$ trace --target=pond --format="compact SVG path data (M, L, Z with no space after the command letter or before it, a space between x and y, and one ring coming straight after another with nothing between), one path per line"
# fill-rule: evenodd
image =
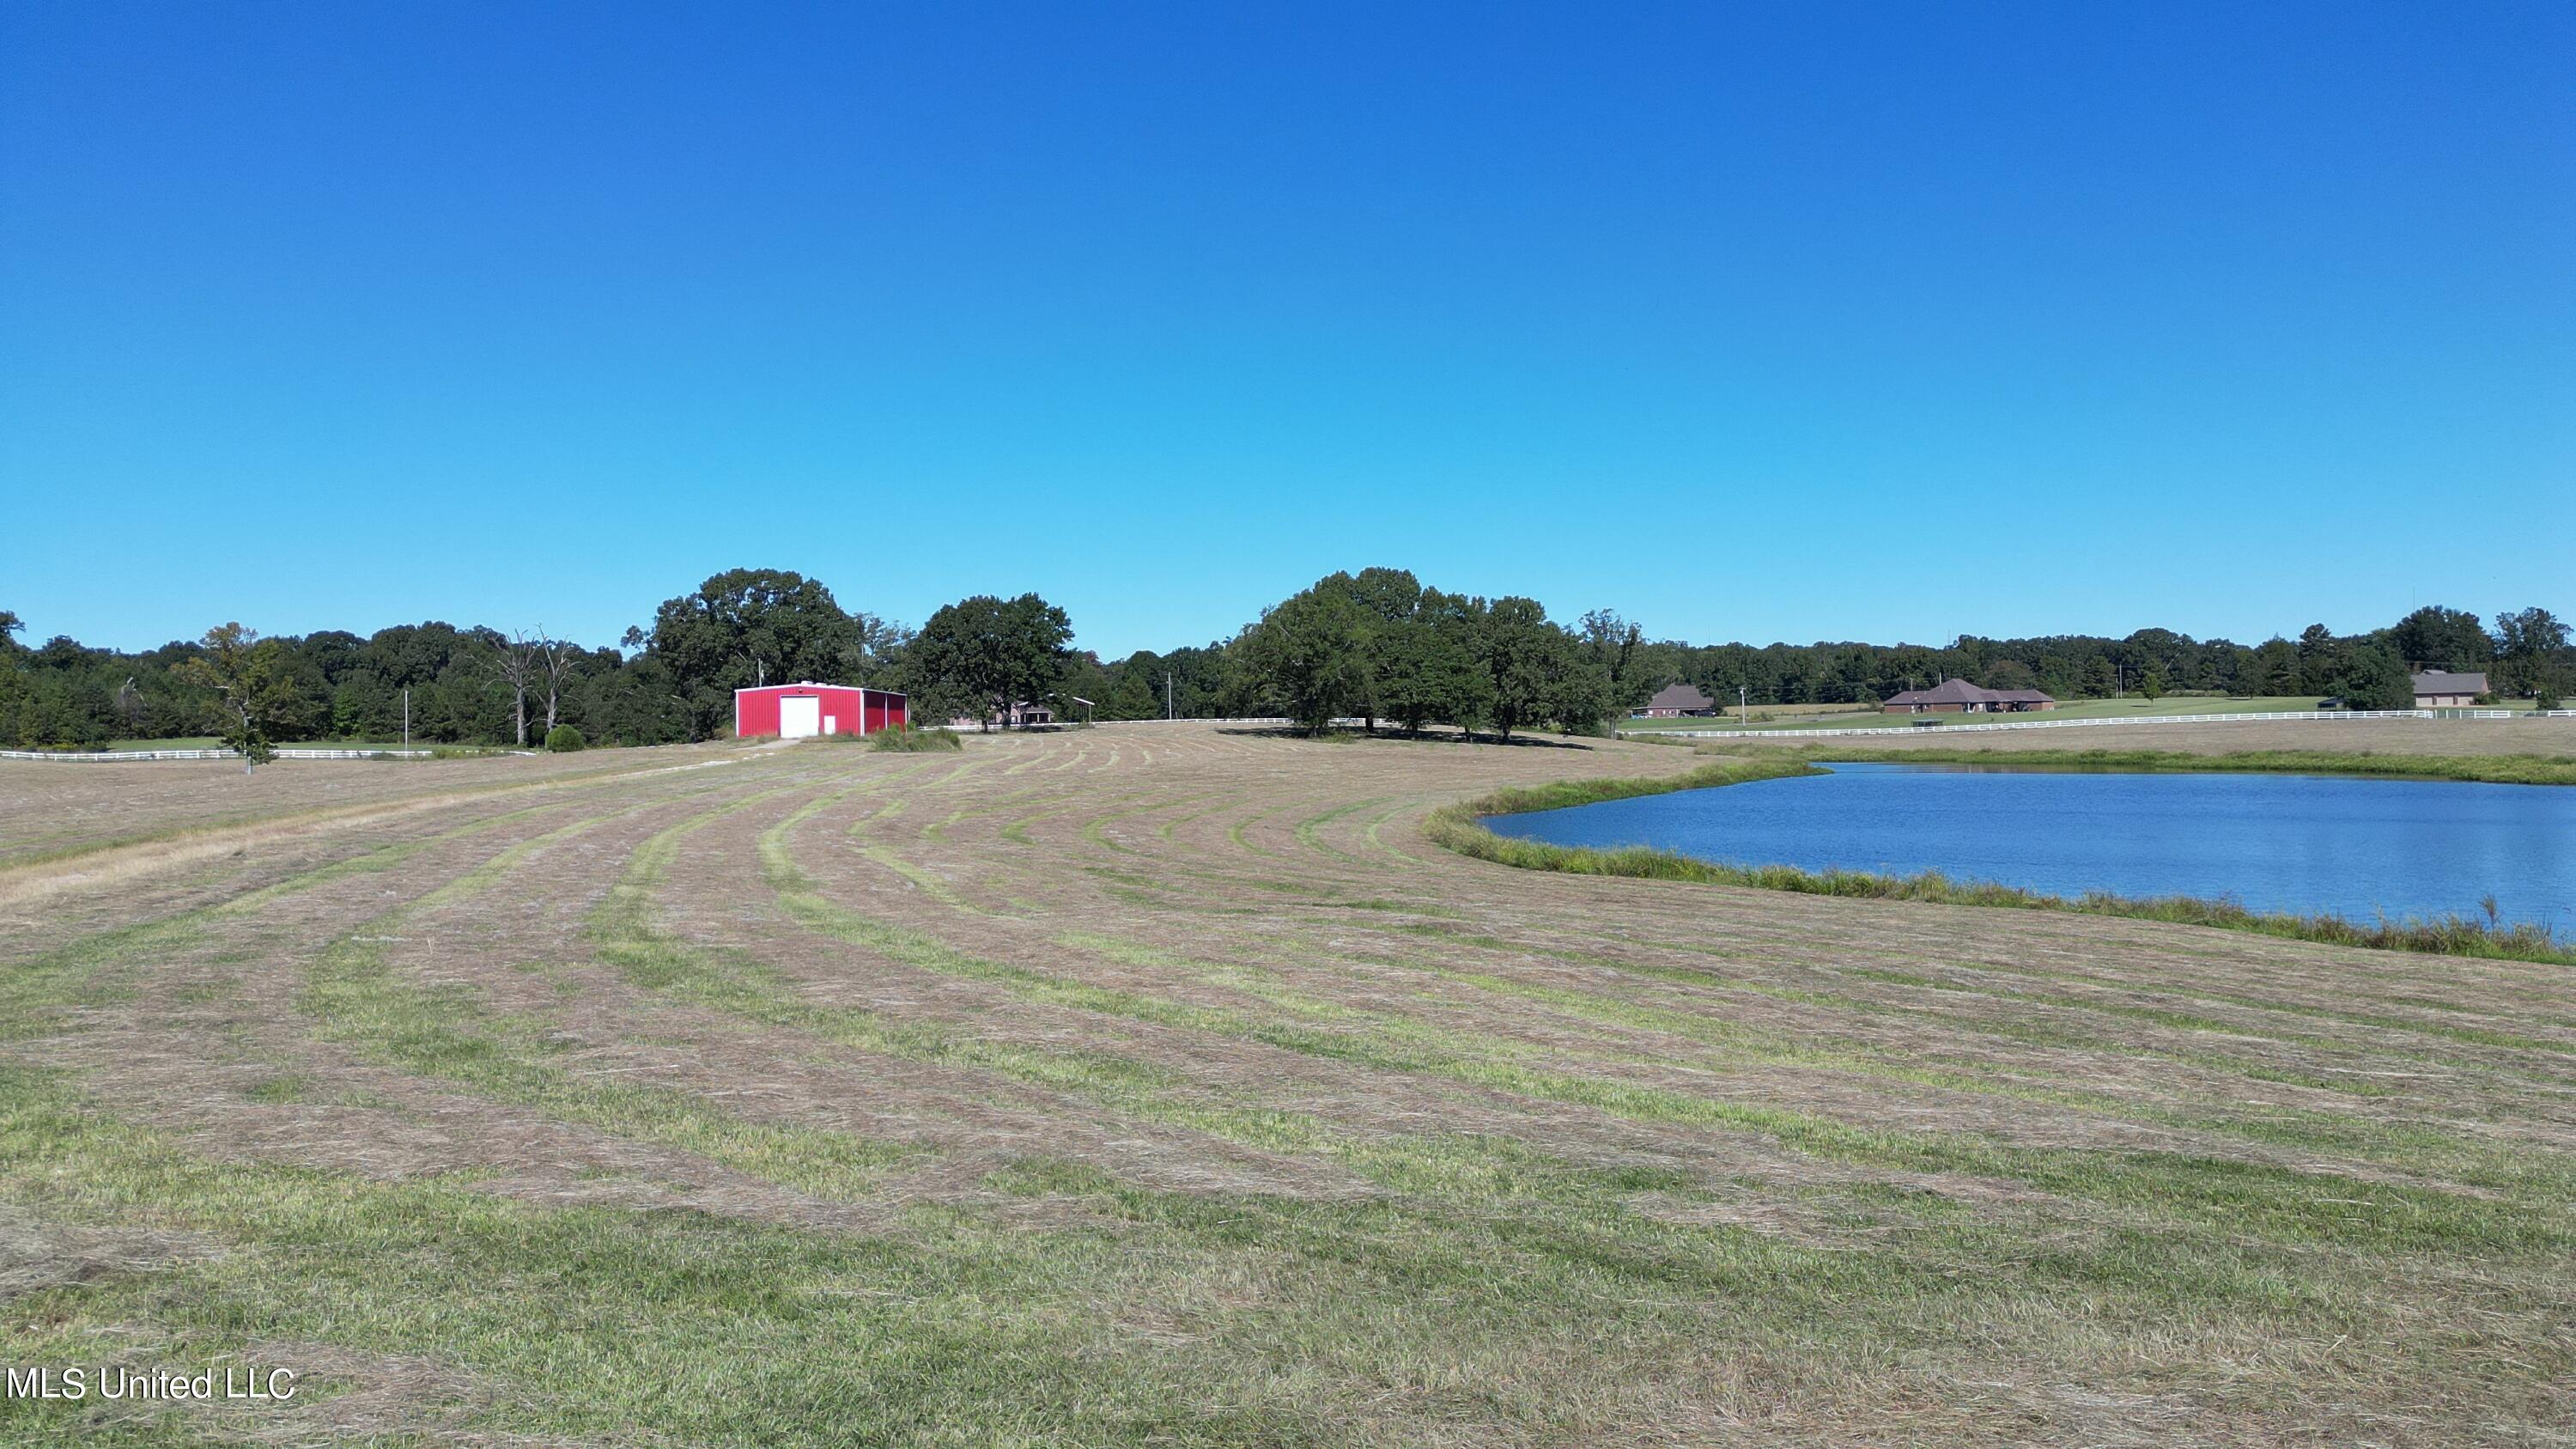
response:
M2065 896L2098 889L2129 896L2232 897L2250 909L2336 914L2361 922L2456 914L2483 917L2482 898L2493 895L2504 919L2576 936L2576 788L2284 774L2087 771L1967 765L1835 764L1828 775L1769 780L1487 819L1497 833L1571 846L1650 845L1721 863L1912 874L1927 871Z

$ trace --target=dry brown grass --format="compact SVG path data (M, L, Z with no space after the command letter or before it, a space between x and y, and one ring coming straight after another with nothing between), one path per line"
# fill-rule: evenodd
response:
M193 832L329 816L373 804L416 801L441 795L485 793L497 787L584 777L598 777L744 753L739 745L710 744L654 750L400 761L282 761L248 774L231 762L45 763L0 760L0 869L125 844L169 841Z
M381 761L292 762L263 776L226 768L217 779L206 778L200 761L132 765L40 765L14 762L0 806L0 824L18 833L0 835L0 909L76 888L98 890L197 863L276 850L315 836L529 793L606 784L630 776L737 763L743 753L721 745L655 754L640 751L614 763L576 770L565 756L392 763L402 774L334 781L322 772ZM445 766L507 764L483 777L459 774ZM182 771L178 779L151 779L148 771ZM119 800L120 785L136 793Z
M417 1420L444 1435L670 1442L2003 1443L2546 1442L2571 1409L2570 1152L2576 1152L2576 982L2564 968L2366 952L2144 922L1511 871L1431 847L1428 812L1504 785L1682 771L1700 761L1650 744L1314 743L1199 724L971 739L961 756L782 748L722 769L575 778L484 763L350 802L299 781L232 854L124 846L115 874L52 875L1 960L16 1028L0 1046L15 1135L0 1136L1 1246L24 1243L18 1362L122 1324L161 1354L304 1354L344 1389L286 1427L321 1440ZM40 766L112 839L203 822L195 804L102 804L96 776ZM735 1385L728 1397L659 1391L704 1375ZM798 1373L745 1379L769 1354Z

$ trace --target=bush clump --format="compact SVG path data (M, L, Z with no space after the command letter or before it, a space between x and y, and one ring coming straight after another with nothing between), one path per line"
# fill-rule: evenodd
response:
M870 737L875 749L896 752L923 752L954 751L962 749L962 739L952 731L941 729L918 729L900 727L887 730Z
M587 742L581 731L568 724L559 724L546 733L543 747L550 752L572 752L586 749Z

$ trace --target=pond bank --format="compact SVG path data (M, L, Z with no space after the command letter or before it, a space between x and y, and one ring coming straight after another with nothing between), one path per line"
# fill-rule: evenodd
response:
M1581 781L1502 791L1433 813L1424 830L1434 842L1459 853L1521 868L1756 887L1814 894L2100 914L2207 926L2344 945L2576 965L2576 942L2563 941L2544 926L2452 915L2364 923L2331 913L2252 910L2235 901L2183 895L2129 896L2105 891L2059 894L1954 877L1934 869L1910 874L1723 863L1646 845L1601 848L1508 837L1487 828L1484 818L1821 773L1807 753L1765 752L1666 777ZM2052 769L2095 767L2252 771L2483 780L2511 784L2576 783L2576 763L2523 757L2335 756L2302 751L2230 756L2157 755L2141 762L2136 752L2097 761L2068 751L2021 762ZM2016 761L1995 751L1962 751L1964 764L2005 765ZM1948 764L1930 751L1903 751L1889 764ZM2335 764L2357 760L2366 767L2337 769ZM1840 760L1860 752L1832 752Z

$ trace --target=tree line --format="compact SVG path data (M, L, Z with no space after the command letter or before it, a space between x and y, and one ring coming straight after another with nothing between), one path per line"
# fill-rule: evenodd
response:
M2421 670L2486 673L2494 698L2539 698L2554 707L2576 680L2568 625L2539 606L2495 615L2492 629L2471 613L2431 604L2384 628L2339 636L2321 623L2250 646L2222 638L2202 640L2160 628L2141 629L2123 638L2069 635L2008 639L1962 636L1946 646L1839 643L1698 646L1669 640L1643 645L1640 673L1660 685L1684 681L1727 703L1741 697L1752 705L1870 703L1957 677L1993 689L2041 689L2061 700L2189 693L2269 697L2341 696L2360 707L2404 708L2412 704L2410 673Z
M1023 704L1048 701L1075 666L1070 619L1034 594L1011 600L978 596L941 608L918 630L842 606L822 582L782 570L733 569L659 605L649 626L628 629L617 647L580 645L538 628L459 627L438 621L387 628L365 637L341 630L272 638L230 621L195 639L135 653L90 647L63 636L29 648L17 614L0 610L0 744L20 748L84 748L121 740L215 735L251 754L277 743L403 740L425 745L660 744L717 737L730 731L735 689L803 680L866 684L911 693L917 718L1011 718Z
M1560 623L1535 599L1445 592L1398 568L1334 573L1280 601L1226 639L1110 660L1076 649L1066 611L1035 595L970 597L942 607L916 628L842 605L822 581L784 570L732 569L667 600L614 647L559 640L544 629L426 623L265 639L235 623L141 653L92 648L65 636L28 646L19 616L0 609L0 745L46 749L211 733L281 742L401 739L424 743L530 745L564 729L588 743L638 745L711 738L729 732L736 688L808 679L903 690L923 723L964 717L1011 724L1031 705L1070 719L1283 716L1310 730L1340 719L1417 731L1436 724L1505 737L1535 728L1590 733L1675 681L1751 705L1868 703L1958 677L1992 688L2041 688L2061 699L2190 692L2277 696L2341 695L2357 707L2405 707L2413 668L2486 672L2495 696L2559 701L2576 675L2568 625L2542 607L2482 617L2433 604L2380 629L2340 637L2321 624L2253 646L2148 628L2121 638L2069 635L2000 640L1966 635L1943 646L1841 642L1701 645L1656 639L1606 608Z

